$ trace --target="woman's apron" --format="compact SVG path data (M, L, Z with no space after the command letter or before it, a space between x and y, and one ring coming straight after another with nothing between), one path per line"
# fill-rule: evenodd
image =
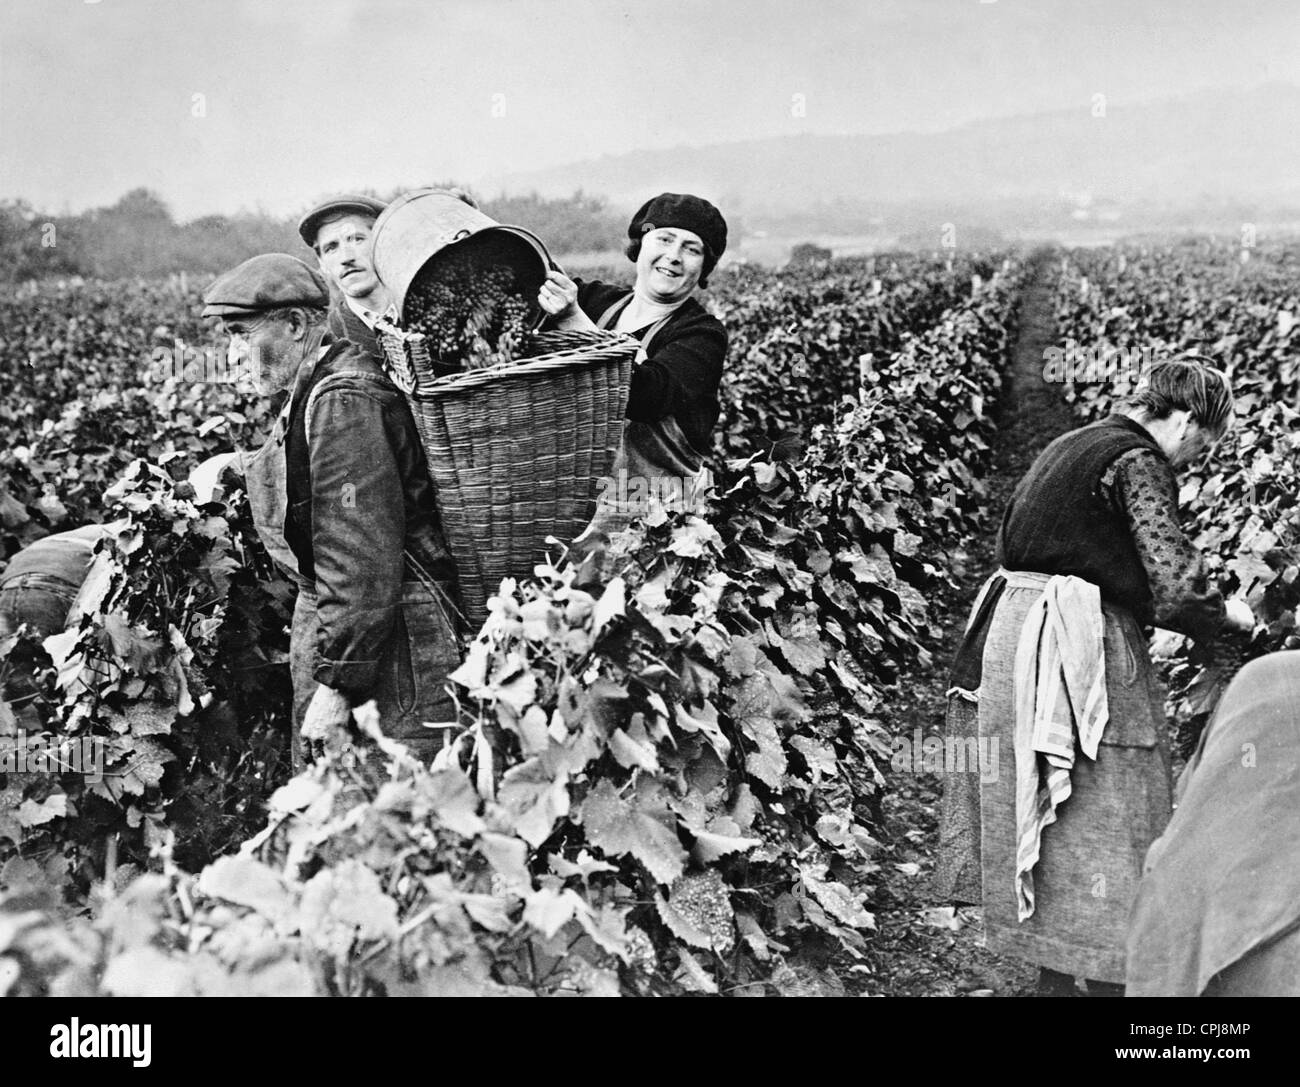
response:
M981 748L995 752L996 776L979 782L978 823L968 844L979 849L964 882L972 876L981 880L986 947L993 953L1020 958L1063 973L1114 983L1124 982L1124 951L1128 919L1149 846L1164 830L1173 808L1163 699L1140 626L1129 612L1103 601L1105 678L1110 715L1095 760L1079 758L1071 771L1072 794L1043 833L1040 858L1034 869L1036 912L1023 922L1018 920L1015 889L1018 831L1015 800L1015 658L1026 616L1042 596L1041 587L1009 582L994 606L985 644L975 723Z
M693 446L672 415L650 422L625 420L621 440L611 471L611 484L598 498L595 516L579 539L585 540L598 531L609 538L629 527L635 517L644 516L654 509L698 511L704 495L712 484L712 475L704 465L704 454ZM646 359L654 338L674 315L675 311L652 324L642 338L636 361L637 366ZM612 329L619 315L633 299L631 293L606 309L595 325L601 329Z

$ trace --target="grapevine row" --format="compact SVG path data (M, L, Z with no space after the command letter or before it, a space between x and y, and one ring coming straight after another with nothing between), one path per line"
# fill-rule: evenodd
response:
M273 643L239 642L243 659L222 651L258 615L268 636L277 601L246 573L257 558L239 493L198 509L164 470L136 464L109 497L129 528L112 541L113 573L105 608L82 625L48 687L51 728L97 734L118 745L105 790L11 782L3 792L14 877L107 874L91 845L106 831L122 844L120 857L156 873L127 883L95 930L76 924L62 950L19 983L58 991L165 992L658 992L790 989L802 948L829 940L850 956L862 954L873 928L874 810L890 752L885 707L893 680L925 656L929 597L945 580L943 555L975 530L1018 271L973 281L964 273L961 299L891 351L879 350L876 305L847 293L837 355L818 357L819 376L852 400L811 432L802 451L787 443L727 461L706 516L653 517L633 531L614 577L562 563L503 589L458 674L463 721L434 767L342 747L270 796L267 822L241 849L188 876L196 846L178 815L190 776L214 757L194 719L225 720L237 746L251 737L238 669L275 660ZM201 689L214 696L205 710L179 712ZM125 936L118 918L152 917Z

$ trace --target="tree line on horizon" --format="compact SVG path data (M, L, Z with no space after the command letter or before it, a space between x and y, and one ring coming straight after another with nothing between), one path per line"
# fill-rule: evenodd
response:
M260 252L284 252L305 259L310 255L297 233L297 216L277 218L262 212L204 216L185 223L177 222L165 200L152 190L137 187L110 206L91 209L72 215L49 214L22 199L0 200L0 281L9 283L74 276L108 279L165 276L177 272L217 274ZM555 254L614 250L621 244L626 217L611 210L604 198L577 192L566 198L546 198L535 194L481 200L482 211L499 221L526 227L538 235ZM378 195L389 200L401 190Z

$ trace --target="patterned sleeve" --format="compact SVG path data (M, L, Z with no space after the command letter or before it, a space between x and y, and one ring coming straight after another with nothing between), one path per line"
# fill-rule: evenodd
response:
M1148 450L1140 449L1123 454L1107 470L1100 483L1116 509L1127 521L1140 558L1147 573L1153 599L1152 622L1159 627L1183 633L1208 646L1223 629L1226 615L1222 594L1211 585L1200 554L1184 532L1178 514L1176 481L1166 461Z

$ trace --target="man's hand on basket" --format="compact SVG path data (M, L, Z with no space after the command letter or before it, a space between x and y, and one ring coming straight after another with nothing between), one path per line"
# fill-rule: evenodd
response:
M301 733L302 744L307 758L312 760L324 753L330 741L346 728L352 710L345 695L335 689L322 685L317 687L305 713Z

